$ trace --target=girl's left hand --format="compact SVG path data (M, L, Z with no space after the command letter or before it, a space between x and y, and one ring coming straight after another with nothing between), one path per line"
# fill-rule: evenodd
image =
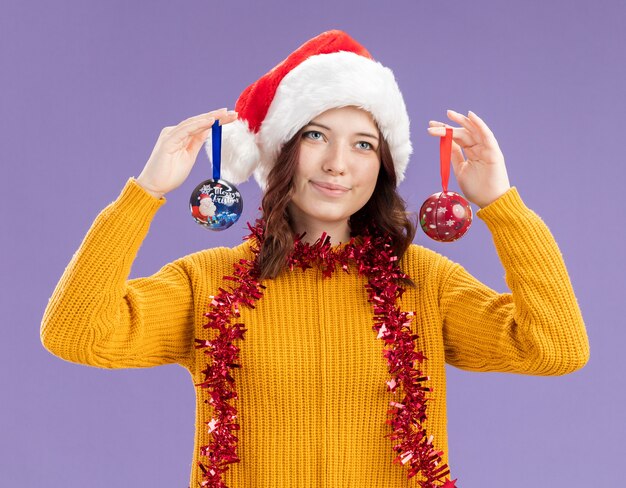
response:
M451 160L454 173L460 188L467 200L482 208L494 201L509 189L510 185L503 155L493 133L481 118L470 111L468 117L448 109L447 116L462 127L455 127L433 120L429 121L428 131L431 135L441 137L445 136L445 127L453 128L453 136ZM463 153L467 154L467 160Z

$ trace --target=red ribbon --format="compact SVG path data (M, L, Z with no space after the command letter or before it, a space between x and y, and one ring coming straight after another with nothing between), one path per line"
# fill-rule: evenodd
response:
M448 192L448 184L450 172L451 150L452 144L452 140L453 128L446 128L446 132L445 136L441 137L440 142L440 167L442 183L443 192Z

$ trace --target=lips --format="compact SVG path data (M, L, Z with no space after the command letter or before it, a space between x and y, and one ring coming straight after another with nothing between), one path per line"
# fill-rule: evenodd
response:
M341 185L324 182L310 180L310 182L316 189L324 194L331 196L339 196L344 194L351 189Z

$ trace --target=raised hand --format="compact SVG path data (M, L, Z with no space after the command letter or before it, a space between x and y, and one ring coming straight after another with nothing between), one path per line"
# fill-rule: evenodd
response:
M462 127L453 127L444 123L433 120L429 121L428 133L434 136L445 137L445 127L453 128L453 136L451 160L454 173L460 188L467 200L482 208L494 201L509 189L510 185L503 155L494 134L483 120L470 110L466 116L448 109L447 114L452 121L458 123Z
M181 185L190 173L201 147L206 140L213 123L218 119L220 125L232 122L237 119L237 113L224 108L195 116L182 121L177 125L163 128L150 157L136 181L147 191L158 198Z

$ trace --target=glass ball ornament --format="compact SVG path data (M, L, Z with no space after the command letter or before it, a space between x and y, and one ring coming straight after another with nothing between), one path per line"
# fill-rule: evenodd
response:
M472 210L468 201L456 192L448 191L443 191L434 194L427 198L420 208L420 226L427 236L439 242L452 242L460 238L466 233L470 226L472 221Z
M231 183L222 179L208 179L199 184L192 193L190 199L190 211L192 216L197 223L210 230L219 231L226 229L233 225L241 216L243 208L243 199L238 189Z

